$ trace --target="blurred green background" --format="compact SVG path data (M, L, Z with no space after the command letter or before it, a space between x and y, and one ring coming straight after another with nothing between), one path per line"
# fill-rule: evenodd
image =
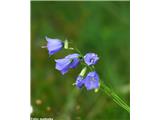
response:
M80 91L76 87L72 86L79 72L81 71L82 67L80 66L64 75L61 75L59 71L55 70L55 64L53 59L57 58L61 58L72 52L62 50L56 54L51 58L49 58L47 49L42 49L41 46L46 45L45 36L53 38L58 38L64 40L66 37L75 46L79 48L83 54L90 52L94 52L99 55L100 59L96 66L95 66L98 73L101 78L106 84L112 88L129 104L130 98L130 89L129 85L130 79L130 2L83 2L60 2L52 1L44 2L32 1L31 4L31 104L33 108L32 117L52 117L56 120L129 120L130 116L127 112L116 104L104 93L100 91L98 93L94 93L94 91L88 91L84 88Z

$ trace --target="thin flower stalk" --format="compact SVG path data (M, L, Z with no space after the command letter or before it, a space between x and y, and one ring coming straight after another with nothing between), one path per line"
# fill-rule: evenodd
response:
M130 108L124 100L123 100L110 88L106 85L104 83L100 78L96 70L94 65L96 65L100 58L99 57L96 53L89 52L84 55L80 52L80 50L71 46L70 45L67 39L64 41L63 41L59 39L54 39L46 37L47 44L46 46L42 46L42 48L47 48L48 50L49 56L51 56L64 48L66 50L71 50L76 53L74 53L70 54L62 58L58 59L55 60L56 64L55 68L60 71L62 75L67 74L65 73L69 72L69 69L75 69L80 63L83 67L83 68L77 77L75 83L72 84L78 88L78 89L82 89L84 87L88 90L93 90L98 93L99 89L106 93L109 97L113 99L114 102L127 111L130 112Z

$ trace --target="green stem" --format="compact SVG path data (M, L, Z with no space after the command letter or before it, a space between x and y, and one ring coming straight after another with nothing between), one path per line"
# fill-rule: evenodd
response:
M130 108L117 94L111 89L107 86L100 80L100 89L105 92L108 96L112 98L115 103L116 103L121 107L130 113ZM81 63L86 67L87 67L92 71L96 70L95 69L94 66L90 66L86 65L83 61ZM82 58L83 56L79 49L75 48L76 49L72 48L71 49L69 48L67 49L73 50L79 53Z
M130 108L118 95L111 89L107 86L101 81L100 88L100 89L106 93L107 95L113 99L113 101L123 108L130 113Z

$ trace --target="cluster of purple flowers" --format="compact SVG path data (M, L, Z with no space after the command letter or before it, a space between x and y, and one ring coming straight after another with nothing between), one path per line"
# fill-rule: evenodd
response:
M98 88L100 84L99 83L99 77L97 73L94 69L90 69L92 70L86 75L85 75L87 71L87 68L94 68L93 65L95 65L99 59L99 57L94 53L88 53L84 56L81 56L83 55L77 53L73 53L66 56L64 58L58 59L55 60L56 64L56 69L60 71L63 75L68 72L70 68L76 68L80 62L84 62L85 66L80 73L77 78L75 84L77 88L82 88L84 85L87 89L88 90L96 89ZM64 42L58 39L53 39L46 37L47 43L47 45L42 47L43 48L47 48L48 50L49 55L52 55L59 51L63 48L68 49L68 42Z

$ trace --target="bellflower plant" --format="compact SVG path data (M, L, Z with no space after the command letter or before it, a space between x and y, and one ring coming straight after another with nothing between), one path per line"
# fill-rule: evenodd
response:
M102 90L104 92L110 97L114 100L113 101L123 108L129 112L130 112L130 108L112 89L105 85L103 81L100 78L94 66L98 62L99 58L97 54L95 53L87 53L84 57L82 54L77 48L73 48L69 46L69 44L68 40L63 41L58 39L53 39L46 37L47 43L48 41L47 46L43 46L42 48L48 48L49 55L52 55L59 51L63 48L66 50L71 50L75 52L73 53L68 55L63 58L54 60L56 63L55 68L60 71L62 75L63 75L69 71L69 69L74 68L76 68L79 64L80 62L83 67L83 68L80 73L76 79L75 83L73 83L78 89L82 89L84 86L88 91L93 90L96 92L98 92L98 90Z

